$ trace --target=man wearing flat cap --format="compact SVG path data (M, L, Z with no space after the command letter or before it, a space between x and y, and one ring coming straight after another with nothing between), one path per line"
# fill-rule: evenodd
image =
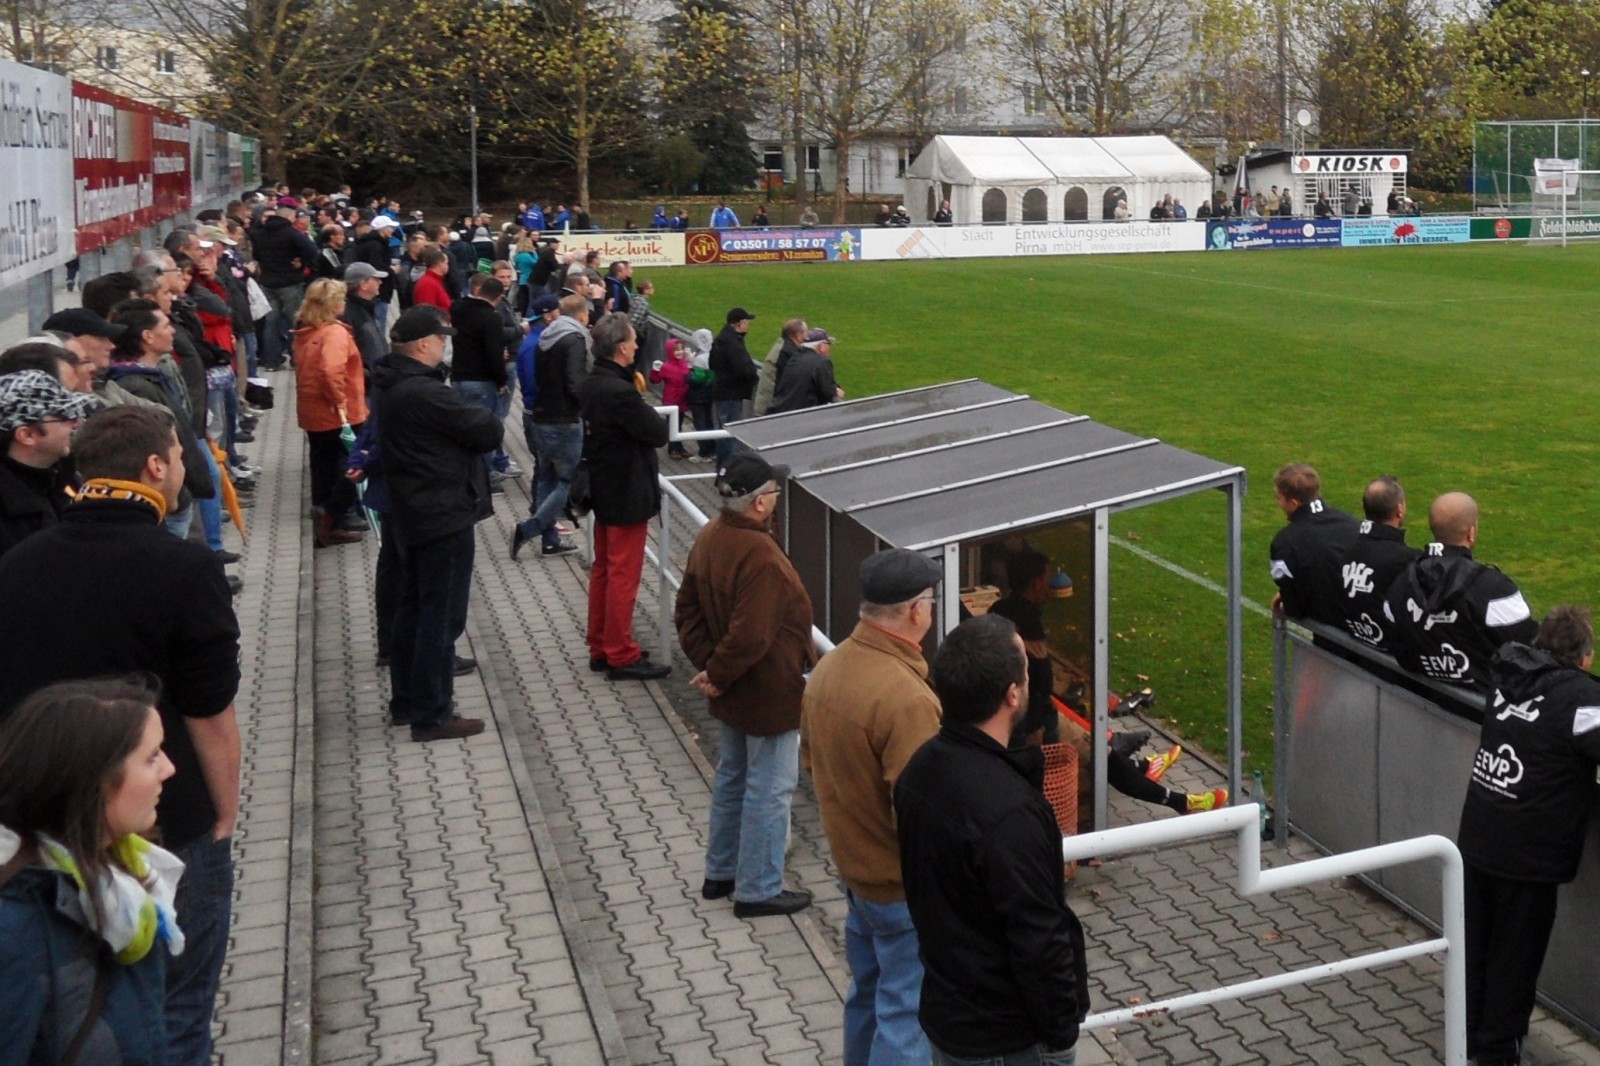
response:
M383 453L382 462L391 502L385 532L398 546L400 566L390 657L392 725L409 725L412 739L423 742L476 735L484 729L483 721L453 715L454 643L465 627L475 549L474 525L493 513L486 470L481 456L501 443L504 427L493 411L471 403L445 384L442 363L446 338L455 332L438 309L424 304L401 313L391 331L392 354L374 370Z
M923 553L892 548L870 556L862 563L860 619L852 634L818 664L805 691L802 718L802 760L811 771L825 832L847 894L846 955L853 982L844 1006L845 1066L928 1061L930 1050L917 1016L923 972L917 936L907 906L892 799L893 786L914 752L940 729L940 704L929 682L921 642L934 623L940 566Z
M61 513L71 501L75 478L72 464L64 462L71 450L72 436L86 415L99 405L92 395L69 391L57 378L36 369L0 376L0 488L0 555L27 537L57 524Z
M734 897L736 917L791 914L810 906L811 894L783 888L784 863L792 796L798 777L799 730L805 671L815 660L811 606L803 584L771 533L771 521L788 468L771 466L755 452L737 452L719 468L715 486L721 499L721 513L702 529L690 553L676 602L675 619L681 647L698 672L691 683L709 698L711 714L721 723L718 764L713 790L703 898Z

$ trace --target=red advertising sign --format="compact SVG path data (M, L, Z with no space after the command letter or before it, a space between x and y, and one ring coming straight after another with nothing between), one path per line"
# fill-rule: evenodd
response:
M77 250L80 254L100 248L179 213L191 205L189 119L175 112L149 106L74 80L72 84L72 123Z

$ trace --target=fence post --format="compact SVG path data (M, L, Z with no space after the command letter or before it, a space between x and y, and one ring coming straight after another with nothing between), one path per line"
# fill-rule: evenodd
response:
M1280 614L1273 617L1273 714L1275 741L1275 772L1273 814L1275 846L1280 850L1287 849L1289 841L1289 776L1291 772L1289 746L1292 742L1291 710L1287 696L1289 655L1286 622ZM1258 802L1264 802L1264 797L1258 797Z
M661 492L662 506L661 511L662 527L658 543L658 661L663 664L671 663L671 650L673 607L674 597L668 574L671 557L672 501L670 495Z

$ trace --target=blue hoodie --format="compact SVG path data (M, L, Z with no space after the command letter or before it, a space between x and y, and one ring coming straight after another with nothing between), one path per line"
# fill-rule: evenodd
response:
M525 212L521 221L525 229L534 232L542 231L546 228L545 223L545 217L540 204L534 202Z
M658 205L656 209L651 223L654 228L658 230L668 230L673 228L672 222L665 213L664 209L664 205Z

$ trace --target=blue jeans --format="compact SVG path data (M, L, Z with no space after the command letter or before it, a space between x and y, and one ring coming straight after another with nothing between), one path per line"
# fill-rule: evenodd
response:
M391 305L390 301L379 300L375 307L374 316L379 329L387 342L388 335L388 321Z
M546 424L529 422L525 425L533 432L533 449L538 457L534 501L529 519L518 525L525 538L540 534L543 547L554 549L561 541L555 525L566 504L572 478L582 454L583 436L582 424Z
M167 959L164 1005L169 1062L178 1066L210 1066L212 1046L211 1023L222 969L228 947L234 879L231 839L213 840L209 833L173 851L186 865L177 890L174 907L186 941L184 954Z
M165 518L164 523L166 530L182 540L187 540L192 525L195 505L191 504L168 512Z
M1049 1051L1041 1044L1029 1048L997 1055L965 1058L948 1055L935 1046L931 1048L933 1066L1076 1066L1076 1047L1060 1051Z
M391 699L390 712L393 721L409 721L414 731L438 726L452 716L454 643L465 623L475 549L474 528L470 527L417 545L398 545L400 570L397 586L399 593L393 618L390 654Z
M498 391L492 382L467 380L454 382L455 389L469 402L495 413L499 413L500 400ZM484 454L487 471L503 468L508 459L499 448Z
M202 436L200 446L215 486L215 493L209 498L200 498L195 501L198 509L207 546L214 552L223 550L222 529L222 490L221 473L211 452L208 440Z
M256 376L258 368L258 339L255 328L243 331L242 335L246 352L246 362L247 376Z
M743 400L721 400L715 402L715 413L717 426L722 429L729 423L743 419ZM716 441L716 463L719 469L725 464L728 458L741 448L733 438L721 438Z
M853 980L844 1008L844 1066L925 1066L929 1060L929 1044L918 1020L923 969L918 952L918 938L905 901L879 904L863 899L847 888L846 956Z
M292 349L291 336L295 321L306 292L306 284L298 284L264 290L273 311L266 317L259 356L260 363L268 369L280 369Z
M706 879L736 881L735 900L749 902L768 900L783 890L784 855L787 841L792 795L798 779L799 730L793 730L773 736L755 737L722 723L719 741L719 756L712 798L706 865Z

